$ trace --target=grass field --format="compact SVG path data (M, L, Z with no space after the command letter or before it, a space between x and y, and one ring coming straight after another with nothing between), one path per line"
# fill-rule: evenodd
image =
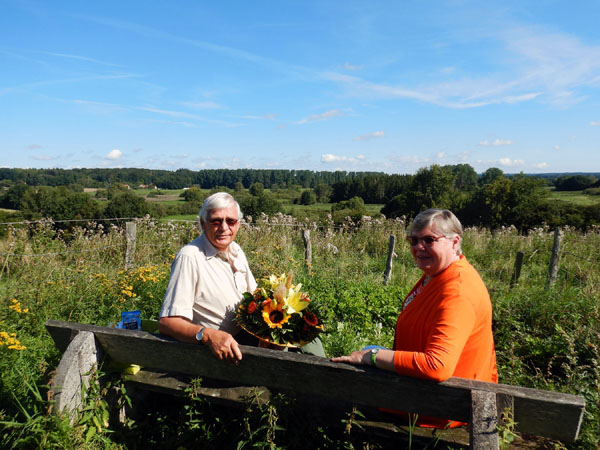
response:
M587 195L582 193L582 191L557 191L551 190L551 198L560 200L572 203L583 206L598 205L600 208L600 196Z
M101 400L107 386L101 383L90 397L89 409L73 425L48 413L51 404L45 399L46 387L61 356L43 327L45 320L53 319L106 325L119 319L121 311L140 309L144 318L156 318L168 280L170 263L176 251L199 233L191 222L138 221L135 269L124 271L124 230L117 228L74 229L71 233L56 232L50 222L11 228L0 244L3 263L0 278L0 445L4 448L102 448L159 447L167 442L214 442L215 448L260 447L283 448L384 448L376 437L345 433L345 424L316 423L295 414L283 403L267 411L249 408L243 415L215 411L192 399L175 413L160 405L141 420L119 424L99 420L112 408ZM600 234L598 230L584 234L566 229L561 253L559 274L556 284L546 285L552 245L552 231L538 228L525 237L508 228L492 234L486 230L470 229L465 232L463 251L480 272L490 292L494 310L494 327L500 382L584 395L588 403L580 441L566 448L597 448L599 442L600 324ZM305 266L301 234L293 219L279 215L264 223L243 227L237 237L257 278L293 270L319 309L328 332L322 338L328 356L344 354L368 344L390 345L401 300L419 277L403 237L405 224L396 220L370 220L353 229L329 227L312 228L313 264ZM382 282L390 233L398 237L392 281L385 287ZM509 287L517 250L526 254L519 284ZM111 378L113 386L120 386L118 379ZM562 443L550 444L563 449Z

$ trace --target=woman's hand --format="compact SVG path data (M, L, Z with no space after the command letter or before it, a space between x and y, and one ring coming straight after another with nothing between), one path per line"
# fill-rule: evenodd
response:
M358 364L371 365L371 354L370 350L360 350L353 352L349 355L332 358L331 357L331 361L336 362L345 362L353 364Z

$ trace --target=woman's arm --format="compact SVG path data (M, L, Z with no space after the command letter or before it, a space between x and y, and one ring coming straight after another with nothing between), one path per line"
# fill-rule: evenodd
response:
M345 362L355 364L372 365L371 360L372 361L371 350L360 350L351 353L350 355L332 358L331 361L336 362ZM394 371L394 350L380 349L376 356L375 363L375 367L385 370Z

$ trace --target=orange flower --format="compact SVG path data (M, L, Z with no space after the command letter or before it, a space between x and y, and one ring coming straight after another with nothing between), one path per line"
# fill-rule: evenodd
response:
M311 313L313 312L306 312L304 313L303 318L306 323L311 326L317 326L318 322L318 320L315 314Z
M274 308L272 304L269 300L269 303L264 306L262 315L265 322L270 328L281 328L288 321L290 316L284 312L279 304Z
M257 305L255 301L251 301L248 305L248 312L249 314L253 314L256 310L257 309Z

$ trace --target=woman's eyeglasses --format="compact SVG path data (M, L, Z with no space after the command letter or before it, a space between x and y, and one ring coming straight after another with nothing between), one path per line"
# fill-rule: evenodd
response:
M209 224L214 227L217 228L221 227L224 221L228 226L230 228L236 226L239 221L238 219L228 218L224 219L220 218L217 218L209 220Z
M419 242L422 242L424 246L432 246L434 243L443 238L446 238L446 236L439 236L437 237L428 235L428 236L419 237L413 236L407 236L406 239L410 244L412 247L417 246Z

